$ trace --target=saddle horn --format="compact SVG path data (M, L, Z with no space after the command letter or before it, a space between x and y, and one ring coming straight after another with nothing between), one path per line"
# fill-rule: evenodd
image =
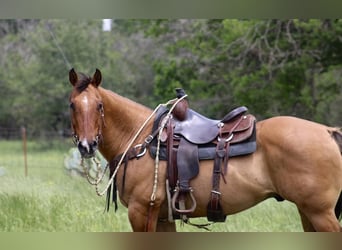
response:
M186 119L187 111L189 106L187 98L185 98L179 102L175 107L172 113L173 113L174 117L180 121L182 121ZM186 95L184 89L180 88L176 88L176 96L178 99L181 98Z

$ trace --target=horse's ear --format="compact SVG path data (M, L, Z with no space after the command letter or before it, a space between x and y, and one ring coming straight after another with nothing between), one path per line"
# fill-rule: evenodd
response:
M69 80L72 85L75 86L76 82L77 84L78 78L77 73L75 71L73 67L69 72Z
M92 84L96 87L98 87L100 84L102 80L102 75L100 70L96 68L96 70L93 77L92 82Z

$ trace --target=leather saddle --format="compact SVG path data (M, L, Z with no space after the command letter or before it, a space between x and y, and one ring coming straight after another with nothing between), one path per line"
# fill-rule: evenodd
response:
M159 160L167 160L169 186L172 195L172 207L175 217L190 213L194 211L196 207L196 202L189 183L191 179L198 175L199 171L199 161L204 160L214 160L212 197L208 205L208 219L212 221L224 221L225 217L222 212L219 202L219 179L227 172L228 158L230 157L246 155L255 152L256 148L256 135L255 124L256 120L254 116L246 113L249 110L244 106L236 108L231 111L220 120L214 120L206 117L196 112L188 107L187 100L183 100L177 104L180 108L175 107L172 118L168 122L161 137L161 145L159 153ZM166 108L159 111L155 120L153 131L158 129L164 116L168 111ZM149 150L152 157L156 156L157 140L153 140L150 145ZM184 207L185 201L188 194L190 194L192 206L188 209Z
M241 121L238 126L234 127L236 120L240 117L249 109L243 106L237 108L233 110L229 113L221 120L213 120L206 117L190 109L187 110L186 120L182 121L177 120L177 118L174 119L175 126L174 129L174 134L178 135L183 137L193 144L206 144L215 141L219 135L219 133L223 134L232 133L233 136L230 143L236 143L244 140L251 136L253 128L254 117L250 115L244 115ZM232 131L233 127L235 129Z
M178 138L182 137L192 144L197 145L198 149L198 156L199 160L207 160L214 159L215 155L215 148L220 131L224 137L225 136L232 132L232 138L230 142L231 146L229 152L229 157L251 154L256 150L256 135L255 126L256 118L250 114L244 114L249 110L243 106L234 109L230 112L221 120L214 120L206 117L198 113L191 109L188 109L187 114L187 119L183 121L173 118L174 128L174 137ZM166 143L168 138L165 134L162 139L162 145L159 154L160 160L167 160ZM167 109L161 109L155 120L153 131L157 129L161 122L162 118L168 111ZM150 146L150 155L155 159L157 141L153 140ZM242 117L242 119L239 125L234 128L235 122Z

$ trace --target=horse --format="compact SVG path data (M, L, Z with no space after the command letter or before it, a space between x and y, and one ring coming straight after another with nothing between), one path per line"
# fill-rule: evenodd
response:
M227 183L220 181L221 204L224 215L234 214L249 208L269 198L282 198L295 204L298 210L304 231L342 231L338 218L341 214L342 206L342 134L340 129L291 116L277 116L256 122L256 151L249 155L229 158L228 171L225 177ZM153 110L145 106L100 86L102 79L101 71L97 69L92 77L71 69L69 73L69 80L73 88L69 98L72 129L79 152L83 158L93 157L97 149L109 163L124 152L126 148L130 148L130 141L140 146L149 136L153 127L153 120L146 122L148 117L154 118ZM128 209L128 217L133 231L176 231L175 221L168 220L169 210L166 188L167 174L167 166L165 161L159 161L157 169L155 159L149 154L141 154L140 157L131 157L126 162L126 168L117 168L116 181L117 193L121 203ZM212 186L212 160L201 160L198 175L190 181L197 204L195 209L188 217L205 217ZM146 126L141 130L141 125L145 122ZM136 133L140 128L142 133ZM153 193L153 202L150 201Z

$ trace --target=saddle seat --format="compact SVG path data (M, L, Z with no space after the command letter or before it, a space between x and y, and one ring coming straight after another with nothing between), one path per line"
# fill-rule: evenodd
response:
M250 130L253 126L253 120L251 116L244 116L240 124L232 131L236 120L244 114L248 109L243 106L235 109L230 112L221 120L216 120L210 119L198 113L191 109L187 109L186 120L180 121L174 116L174 134L186 138L190 142L194 144L206 144L215 140L219 135L219 133L225 134L233 132L240 134L238 138L235 135L232 139L231 143L242 141L251 135ZM246 132L245 136L242 135Z

